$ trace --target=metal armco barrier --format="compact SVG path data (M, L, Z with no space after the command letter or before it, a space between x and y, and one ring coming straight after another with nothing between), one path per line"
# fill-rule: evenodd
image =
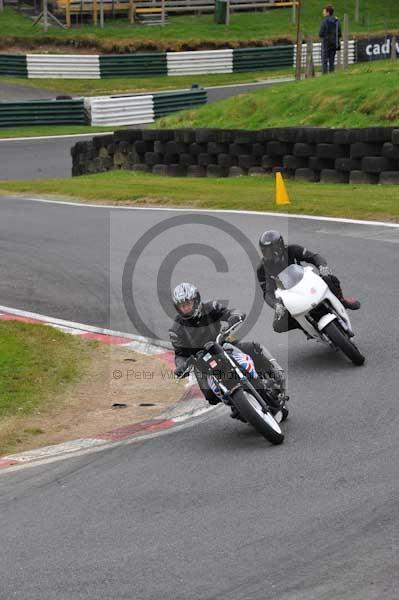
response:
M166 93L154 94L153 98L154 100L154 113L155 119L177 111L199 106L207 103L207 91L199 87L199 89Z
M123 125L144 124L154 122L153 98L151 94L144 96L102 97L86 98L85 102L85 106L90 115L92 125Z
M290 45L278 46L238 49L234 50L233 59L233 72L240 72L287 67L293 66L294 62L294 46Z
M100 72L102 78L109 77L132 76L168 75L166 52L162 53L135 54L119 55L106 55L100 56Z
M354 40L350 40L348 46L348 60L349 64L354 64L356 61L356 43ZM320 66L322 61L321 56L321 43L317 43L313 45L313 60L315 66ZM302 68L306 67L306 44L302 44ZM294 65L296 60L296 47L294 47ZM343 54L343 45L341 41L341 54ZM338 59L338 52L335 61L337 65Z
M26 102L0 102L0 127L30 125L57 124L85 124L86 122L83 99L76 99L72 100L37 100Z
M0 55L0 74L15 75L31 78L68 78L95 79L109 77L139 77L149 75L186 75L241 72L257 70L264 70L294 66L296 58L296 47L292 45L278 45L276 46L205 51L138 53L122 55L42 55L38 54L18 55ZM390 37L349 42L349 63L390 57ZM316 42L313 46L313 59L316 66L321 65L321 44ZM306 44L302 45L302 66L306 67ZM396 49L399 54L399 41Z
M96 97L85 99L85 106L88 117L92 125L131 125L151 123L156 118L184 109L199 106L207 102L207 91L199 87L199 89L178 91L147 95Z
M27 57L28 78L49 78L90 79L98 79L101 77L100 72L100 63L99 56L95 55L50 55L28 54Z
M219 73L229 73L233 72L233 49L227 49L227 50L205 51L175 52L167 52L168 75L206 74Z
M0 75L14 75L24 77L28 77L27 66L27 60L25 55L8 55L0 54Z

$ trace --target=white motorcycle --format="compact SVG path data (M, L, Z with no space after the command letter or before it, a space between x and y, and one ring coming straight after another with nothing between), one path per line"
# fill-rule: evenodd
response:
M352 341L354 334L348 315L343 305L331 291L323 279L313 271L313 267L294 264L289 266L280 273L276 279L276 287L275 296L285 307L310 337L328 344L335 349L340 349L354 364L359 366L364 364L365 358Z

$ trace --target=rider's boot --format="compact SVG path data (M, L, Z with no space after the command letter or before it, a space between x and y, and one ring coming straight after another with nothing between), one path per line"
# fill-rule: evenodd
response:
M359 301L354 298L350 297L341 297L339 299L344 307L351 310L356 310L360 309L361 305Z
M360 309L361 305L359 301L352 297L344 297L341 285L339 279L335 275L329 274L324 279L329 286L331 290L337 297L345 308L351 310L356 310Z

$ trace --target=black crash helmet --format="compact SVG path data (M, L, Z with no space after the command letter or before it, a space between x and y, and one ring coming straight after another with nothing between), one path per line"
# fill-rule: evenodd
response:
M259 245L263 258L267 261L280 261L284 258L286 249L285 244L283 238L279 232L274 230L270 230L264 232L260 237L259 241Z

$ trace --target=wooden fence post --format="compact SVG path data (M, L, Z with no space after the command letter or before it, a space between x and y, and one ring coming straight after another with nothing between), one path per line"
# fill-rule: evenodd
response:
M70 1L72 0L66 0L66 22L67 28L71 28L71 18L70 5Z
M305 77L307 78L311 78L315 77L315 72L313 56L313 41L311 36L307 36L306 51L306 66Z
M359 23L360 21L360 0L355 0L355 23Z
M165 24L166 19L165 18L165 0L161 0L161 23L163 27Z
M44 31L47 32L48 30L49 23L48 20L48 0L43 0L43 13L44 27Z
M100 0L100 27L103 28L104 28L104 0Z
M135 5L134 0L129 0L129 21L132 25L134 23L135 13Z
M295 77L297 81L301 79L302 55L302 39L300 27L301 21L301 0L298 0L297 9L296 32L296 62Z
M97 0L93 0L93 23L96 27L98 24L98 5Z

